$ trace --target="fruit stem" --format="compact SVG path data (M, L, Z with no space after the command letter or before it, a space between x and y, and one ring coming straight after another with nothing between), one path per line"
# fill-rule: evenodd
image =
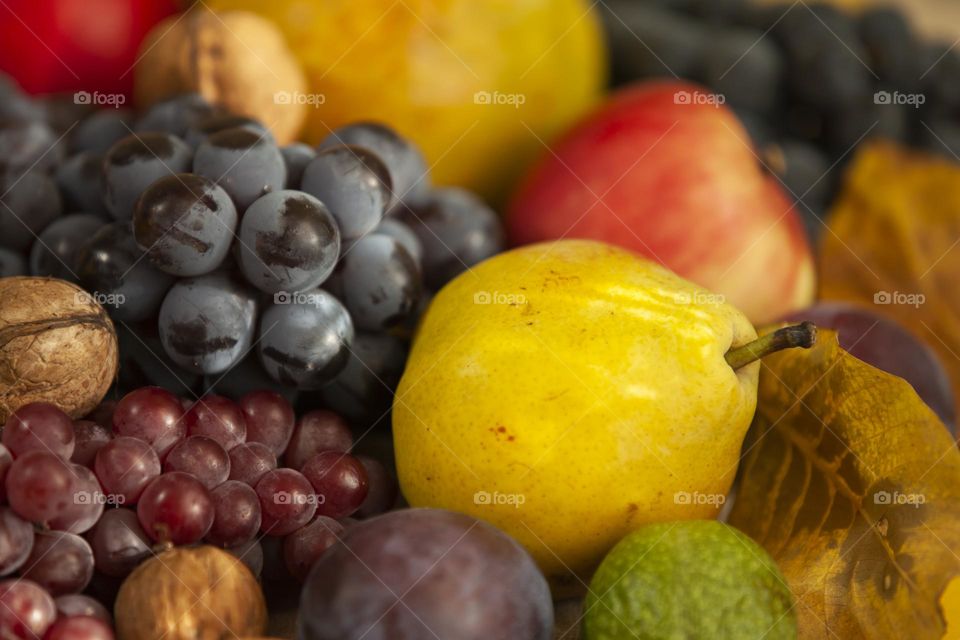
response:
M725 358L728 364L735 370L754 362L770 354L784 349L797 347L810 348L816 342L817 330L815 325L811 322L802 322L801 324L788 326L767 334L739 347L732 348L726 353Z

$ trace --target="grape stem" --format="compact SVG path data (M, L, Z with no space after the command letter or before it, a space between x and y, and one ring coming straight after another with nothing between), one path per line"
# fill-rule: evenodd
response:
M768 355L789 348L810 348L815 344L817 335L816 326L811 322L802 322L801 324L784 327L760 337L755 340L741 346L728 350L725 356L726 361L734 370L739 369Z
M151 550L154 555L159 555L175 547L172 542L168 541L162 541L154 544Z

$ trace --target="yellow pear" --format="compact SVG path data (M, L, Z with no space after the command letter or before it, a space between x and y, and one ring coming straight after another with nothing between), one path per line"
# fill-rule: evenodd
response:
M491 258L459 276L438 293L422 321L394 401L393 422L398 471L403 493L411 505L445 508L471 514L504 529L531 552L558 594L581 592L604 555L627 533L649 522L716 517L736 473L742 443L756 406L759 354L785 346L781 334L759 340L746 316L719 297L632 253L597 242L568 240L523 247Z

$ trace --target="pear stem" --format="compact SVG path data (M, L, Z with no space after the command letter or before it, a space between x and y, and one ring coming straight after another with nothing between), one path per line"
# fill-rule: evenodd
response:
M754 362L767 355L785 349L798 347L809 348L816 342L817 330L815 325L811 322L802 322L801 324L784 327L739 347L732 348L726 353L725 358L728 364L735 370Z

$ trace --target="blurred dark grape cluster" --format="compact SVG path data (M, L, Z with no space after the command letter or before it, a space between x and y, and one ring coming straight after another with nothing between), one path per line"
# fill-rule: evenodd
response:
M0 77L0 277L19 275L52 276L78 283L109 311L119 333L121 360L117 394L145 385L159 385L183 395L215 391L235 397L259 388L273 388L292 401L301 390L304 407L328 406L359 425L385 418L405 363L409 336L432 294L468 267L502 250L504 240L499 218L478 196L454 187L431 187L427 162L415 145L380 123L362 122L335 129L316 147L301 143L278 146L265 123L225 111L196 94L177 95L140 113L122 107L123 100L94 100L89 93L46 97L27 96L10 80Z
M777 174L799 205L812 239L816 240L843 167L859 144L869 139L883 138L926 149L956 160L960 151L960 52L952 42L926 41L916 33L900 9L879 5L854 14L827 3L755 3L748 0L610 0L602 9L610 43L613 81L618 85L644 78L673 77L700 82L720 94L741 119L756 146L758 158Z

